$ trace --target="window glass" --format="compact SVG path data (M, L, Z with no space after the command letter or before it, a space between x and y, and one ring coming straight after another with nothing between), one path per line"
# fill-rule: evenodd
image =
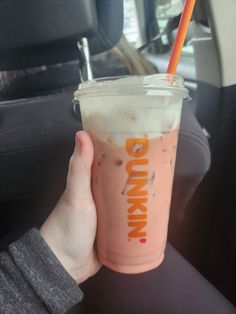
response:
M179 15L182 11L184 4L184 0L156 0L156 14L158 19L166 20L166 21L170 18Z
M156 0L156 16L160 32L164 30L167 25L168 21L172 18L179 15L182 11L184 6L185 1L183 0ZM162 36L161 41L163 48L164 51L167 51L171 49L176 33L174 30L171 34L167 34ZM189 54L193 54L193 45L191 44L191 40L193 36L192 31L192 26L190 22L190 25L187 37L184 48L183 49L183 53Z
M140 46L141 44L141 40L139 26L136 8L135 0L124 0L124 26L123 31L128 41L136 48Z

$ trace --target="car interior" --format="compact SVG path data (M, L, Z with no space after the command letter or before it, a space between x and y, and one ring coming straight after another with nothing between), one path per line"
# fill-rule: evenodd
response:
M40 0L36 2L5 0L0 2L0 208L0 251L5 250L10 243L18 238L33 226L40 227L57 202L65 187L69 159L72 153L76 131L82 128L79 107L73 101L73 94L81 81L87 78L90 65L96 78L104 75L107 58L98 63L99 57L111 52L118 44L122 34L126 35L127 41L143 59L150 63L157 73L165 73L184 1L178 0L125 0L61 0L56 3L49 0ZM178 146L170 215L168 240L178 253L192 265L218 290L232 303L236 303L236 240L235 188L236 170L235 166L236 150L233 139L236 134L236 79L235 62L236 40L234 34L236 4L234 0L198 0L196 5L177 73L185 78L185 87L190 90L191 100L184 103L183 107ZM134 35L128 26L127 13L130 7L134 8L138 40L129 39ZM111 60L110 76L116 76L122 73ZM123 74L132 74L126 68ZM91 63L87 55L89 47ZM175 4L176 11L171 10Z

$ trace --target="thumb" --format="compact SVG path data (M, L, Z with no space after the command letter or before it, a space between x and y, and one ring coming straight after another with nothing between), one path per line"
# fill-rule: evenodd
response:
M88 197L91 193L91 168L93 160L94 155L94 151L92 142L90 137L88 133L84 131L80 131L76 133L75 142L75 146L73 154L70 159L66 190L65 190L67 201L72 204L76 205L77 201Z

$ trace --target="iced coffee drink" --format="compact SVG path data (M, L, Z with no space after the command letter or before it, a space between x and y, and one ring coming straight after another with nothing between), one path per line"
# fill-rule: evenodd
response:
M116 271L124 273L140 273L157 267L163 261L167 235L170 203L177 145L182 102L188 96L188 92L183 86L183 79L176 77L168 77L163 74L143 77L127 77L94 81L83 83L75 95L80 104L83 127L91 136L94 144L95 154L92 171L92 189L98 216L98 226L96 243L100 260L106 266Z

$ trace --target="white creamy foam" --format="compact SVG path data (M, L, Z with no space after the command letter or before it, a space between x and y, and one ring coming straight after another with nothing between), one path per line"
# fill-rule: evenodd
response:
M131 137L147 137L151 138L160 136L173 130L179 125L182 100L180 97L174 96L164 96L150 95L132 96L128 95L126 96L109 96L103 97L101 96L89 98L85 97L80 99L80 103L83 126L85 130L95 133L98 138L103 141L106 142L108 138L115 142L117 145L123 143L124 138Z
M168 133L177 127L180 121L181 107L183 99L188 96L188 92L183 85L183 80L179 77L169 77L165 74L156 74L158 75L140 76L134 76L103 80L96 80L82 83L79 90L75 94L75 98L79 100L80 104L83 125L84 129L95 134L100 140L105 142L110 138L118 144L122 142L124 138L131 137L156 137Z

